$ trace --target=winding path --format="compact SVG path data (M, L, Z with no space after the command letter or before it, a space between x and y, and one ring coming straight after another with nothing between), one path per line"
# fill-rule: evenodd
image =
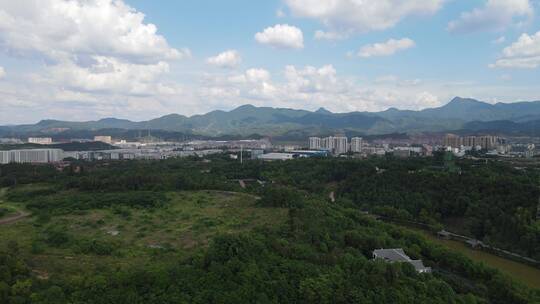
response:
M31 215L30 213L19 210L16 209L16 214L8 217L2 218L0 220L0 226L10 224L18 221L30 216ZM3 197L6 191L6 188L2 189L0 189L0 203L3 203L2 197Z
M18 211L17 210L18 214L2 219L0 219L0 225L5 225L13 223L30 216L30 213L29 213Z

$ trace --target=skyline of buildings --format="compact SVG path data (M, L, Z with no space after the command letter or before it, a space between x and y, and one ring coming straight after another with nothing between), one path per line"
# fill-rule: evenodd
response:
M184 157L194 155L204 155L208 153L233 153L243 150L260 151L258 156L267 153L284 153L303 154L297 152L325 152L337 156L348 154L352 157L360 157L392 155L396 157L403 158L414 156L432 156L434 151L449 151L458 157L465 156L470 150L486 150L487 155L499 155L507 157L524 157L531 158L538 154L535 143L517 142L493 135L471 136L460 136L453 134L440 135L438 142L432 137L391 138L375 137L368 141L359 136L350 138L341 135L322 137L313 136L309 138L307 144L309 150L306 150L306 143L297 145L292 143L280 144L273 144L268 138L245 140L216 140L164 141L137 141L133 142L107 135L97 135L90 139L82 139L54 142L54 138L46 137L30 137L27 141L44 145L43 149L24 149L12 146L16 150L8 151L2 151L0 163L20 162L41 163L61 161L63 157L46 155L44 151L51 151L46 146L52 143L58 144L54 148L62 147L62 143L74 142L85 143L95 141L110 143L116 149L102 150L97 151L90 149L63 153L64 157L79 160L117 160L140 159L161 159L175 157ZM6 138L1 138L0 143L11 144L21 144L20 139Z
M348 152L350 148L347 137L341 136L330 136L325 138L313 137L309 137L309 150L326 150L332 153L337 154L343 154Z
M467 147L475 148L480 147L484 150L488 150L496 148L501 144L503 144L503 139L497 136L488 135L482 136L464 136L464 137L453 134L446 134L443 140L443 146L448 147L454 148Z

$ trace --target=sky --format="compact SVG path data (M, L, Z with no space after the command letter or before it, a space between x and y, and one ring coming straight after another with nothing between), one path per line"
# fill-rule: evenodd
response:
M540 0L264 0L181 0L0 0L0 125L34 123L42 119L82 121L113 117L141 121L173 113L188 115L202 114L214 110L230 110L243 104L313 110L323 107L333 112L380 111L391 107L416 110L444 105L456 96L469 97L492 103L540 100Z

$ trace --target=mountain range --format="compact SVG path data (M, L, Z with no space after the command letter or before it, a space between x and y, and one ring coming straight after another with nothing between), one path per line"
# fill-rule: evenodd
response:
M138 122L113 118L107 118L96 121L76 122L53 120L43 120L35 124L0 127L0 135L12 134L57 134L65 132L88 131L96 132L103 129L128 130L157 130L205 136L215 136L232 135L243 136L254 134L269 136L283 136L289 134L302 134L302 136L331 134L338 132L351 132L368 135L398 132L416 133L423 132L435 132L467 130L478 132L491 130L501 133L510 132L514 134L522 134L540 136L540 101L491 104L473 99L457 97L444 106L416 111L392 108L381 112L367 112L333 113L323 108L313 112L309 111L282 108L260 107L245 105L230 111L213 111L203 115L197 115L189 117L177 114L172 114L151 120Z

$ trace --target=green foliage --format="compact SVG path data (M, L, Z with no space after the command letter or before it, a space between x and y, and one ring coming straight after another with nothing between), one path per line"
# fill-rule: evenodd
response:
M470 162L460 163L462 175L436 170L441 164L439 159L371 159L364 161L333 159L305 159L276 163L246 162L243 166L215 155L209 163L194 159L83 165L82 173L50 171L47 167L3 166L0 172L0 182L14 186L7 192L6 200L23 205L37 215L32 226L36 233L24 247L11 243L0 255L0 303L349 303L532 303L540 301L540 293L519 285L497 271L427 241L419 235L376 220L361 210L367 210L394 218L436 224L457 218L465 223L464 231L504 246L515 246L535 257L538 252L538 222L533 220L538 173L517 171L504 165L481 165ZM135 253L120 236L106 236L105 229L120 228L110 223L112 218L121 219L124 226L133 223L135 240L144 239L155 230L164 236L159 243L171 250L167 236L189 240L190 235L217 231L207 244L189 252L145 248ZM257 216L253 203L241 210L230 205L227 197L233 195L229 191L240 190L234 179L250 179L263 181L264 186L255 183L246 190L260 197L257 203L259 209L282 210L283 222L241 230L220 230L241 223L231 221L232 214L240 212L252 215L254 221L266 221ZM84 271L71 275L52 274L48 280L39 279L28 265L35 265L37 255L45 256L51 253L70 253ZM403 248L413 259L420 259L435 270L433 274L420 274L408 263L388 263L372 259L372 251L379 248ZM217 205L204 190L190 196L171 191L217 189L223 202ZM76 225L63 224L61 220L68 217L85 219ZM99 231L89 237L78 233L81 228ZM327 198L330 190L336 192L337 200L331 204ZM157 220L171 224L162 229Z
M85 254L104 255L111 255L115 250L119 248L119 245L112 242L96 239L81 239L83 240L78 240L74 246L75 253Z
M116 210L122 210L122 207L141 208L156 208L162 206L166 203L167 199L165 195L159 192L139 191L129 191L125 192L101 193L61 192L51 195L38 197L28 202L26 206L29 209L39 213L52 213L50 212L63 213L78 210L83 210L98 209L112 207Z
M51 246L56 247L60 247L67 244L71 240L71 236L67 233L66 228L67 227L55 226L49 226L45 231L45 233L43 237L44 242Z
M262 198L260 201L260 205L266 207L294 208L298 208L303 206L303 202L304 198L302 194L290 187L275 185L271 185L266 187L262 190Z

